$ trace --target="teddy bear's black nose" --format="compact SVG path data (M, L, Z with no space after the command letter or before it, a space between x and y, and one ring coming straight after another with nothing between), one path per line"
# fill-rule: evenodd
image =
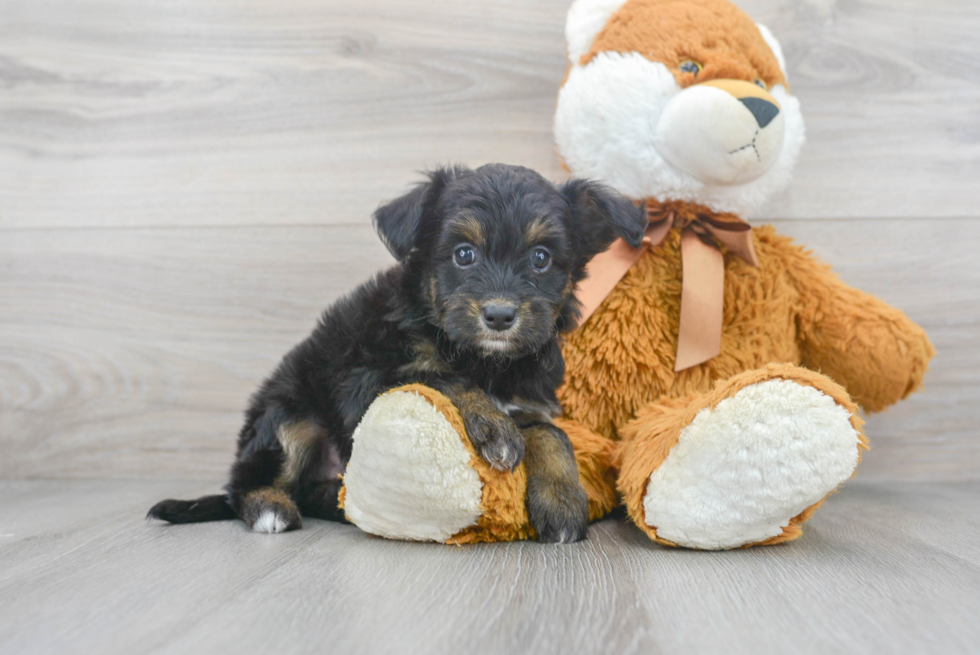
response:
M494 302L489 304L483 308L482 313L483 320L487 327L493 330L500 331L509 329L514 323L516 316L516 307L509 303Z
M748 108L756 120L760 128L764 128L779 114L779 108L774 104L761 98L753 97L740 98L740 102Z

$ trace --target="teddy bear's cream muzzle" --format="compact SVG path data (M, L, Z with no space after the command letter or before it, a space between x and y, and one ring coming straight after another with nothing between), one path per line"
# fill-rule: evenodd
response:
M675 95L665 106L657 125L655 147L668 162L705 183L730 185L746 183L759 178L773 166L782 151L785 128L783 113L777 99L755 84L738 80L713 80L688 87Z

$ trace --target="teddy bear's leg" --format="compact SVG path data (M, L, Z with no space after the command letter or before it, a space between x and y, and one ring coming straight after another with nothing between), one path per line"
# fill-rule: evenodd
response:
M795 366L774 364L758 370L745 372L717 385L710 393L650 405L622 430L619 485L631 519L652 538L663 544L701 549L723 549L788 541L801 535L801 526L832 491L853 474L866 444L856 406L842 387L823 375Z
M373 403L355 431L353 451L345 473L340 502L348 519L365 531L388 538L453 543L518 540L535 537L526 506L527 478L523 462L512 472L495 470L478 455L467 437L460 414L446 396L424 385L409 385L385 393ZM613 450L612 443L571 421L559 419L554 422L567 434L573 446L581 480L589 498L589 519L597 519L616 505L618 494L610 467Z

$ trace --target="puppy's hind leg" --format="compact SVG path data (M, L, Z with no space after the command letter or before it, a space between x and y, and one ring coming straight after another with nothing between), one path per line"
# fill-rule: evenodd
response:
M232 468L228 489L230 508L255 532L278 533L301 528L302 522L297 505L290 493L297 475L304 467L309 450L307 442L313 437L303 438L312 432L309 422L292 420L281 410L270 408L253 424L251 438L244 443Z
M265 533L279 533L301 528L302 523L298 509L295 503L284 491L271 487L263 487L246 493L242 500L239 512L239 516L251 527L254 532Z
M340 444L330 438L326 430L317 430L309 435L299 435L305 450L308 454L305 465L291 484L292 493L303 515L320 519L348 523L343 511L338 506L338 498L342 483L340 477L345 471L346 463L350 456L349 450L345 452Z

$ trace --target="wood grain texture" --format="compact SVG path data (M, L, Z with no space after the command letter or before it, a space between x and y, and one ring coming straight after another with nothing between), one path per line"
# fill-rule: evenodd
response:
M561 179L550 131L555 98L565 67L562 29L568 0L356 0L203 0L163 3L144 0L0 0L0 655L96 653L493 653L969 653L980 643L980 485L980 209L980 4L967 0L740 0L781 39L809 133L794 183L762 214L836 266L845 281L884 297L927 328L938 350L923 391L867 423L872 445L857 476L816 515L802 540L780 547L716 553L665 550L619 520L598 523L585 543L564 547L519 543L456 548L383 541L346 526L309 520L301 533L253 535L236 522L170 527L143 522L144 511L163 496L193 497L220 489L247 396L287 349L307 334L323 307L391 261L367 223L373 208L402 192L422 168L451 161L521 163Z
M0 477L151 475L223 476L247 398L287 351L312 330L322 308L393 261L369 226L358 229L338 227L35 231L11 231L0 244L0 260L6 272L0 276L0 305L14 310L0 314Z
M1 0L0 19L0 228L46 226L356 224L381 200L398 194L418 170L438 163L504 161L529 165L555 178L561 177L550 132L556 93L565 70L563 27L568 0L436 1L342 0L158 3L147 0ZM744 7L782 39L793 87L803 104L809 136L793 185L764 212L768 218L975 216L980 140L980 5L972 0L745 0Z
M322 307L390 261L367 225L376 204L401 192L420 167L451 160L519 162L560 178L550 132L555 93L564 69L562 28L567 0L478 2L257 0L159 4L141 0L0 0L0 477L223 477L245 399L286 350L308 332ZM745 0L745 9L780 35L809 124L810 141L791 187L765 213L836 266L846 280L901 307L929 330L939 350L923 393L869 421L873 448L860 472L867 479L976 479L980 474L980 268L972 251L980 236L975 186L980 102L979 5L969 1Z
M313 227L21 230L7 232L0 246L0 305L11 310L0 314L0 477L175 477L224 479L246 399L290 347L308 334L323 307L392 261L365 220L359 227ZM876 294L905 311L928 330L938 350L923 392L869 420L868 432L873 445L859 473L865 479L976 479L980 472L980 280L973 244L980 242L980 220L926 219L898 221L782 221L778 227L834 263L845 281Z
M980 479L980 270L980 263L973 252L980 239L980 221L974 219L922 220L843 220L774 222L780 230L812 248L822 260L831 263L847 283L877 295L904 311L927 331L937 351L924 381L925 389L881 413L868 417L867 430L872 449L864 455L858 475L860 479Z
M972 0L942 0L936 3L913 0L739 0L738 4L754 18L770 27L784 48L792 92L800 98L807 127L807 140L791 187L763 211L764 217L809 218L872 217L976 217L977 179L980 174L980 41L976 27L980 22L980 5Z
M253 535L238 521L169 527L141 519L146 507L164 494L199 494L200 483L24 481L0 483L0 617L0 654L78 654L300 652L474 654L515 652L644 655L655 653L970 653L980 638L980 521L971 509L980 503L979 484L855 484L831 500L808 525L804 538L783 546L716 553L670 550L653 544L635 528L613 519L592 526L588 541L566 547L531 542L457 547L387 541L371 537L354 527L310 520L302 531L280 535Z

